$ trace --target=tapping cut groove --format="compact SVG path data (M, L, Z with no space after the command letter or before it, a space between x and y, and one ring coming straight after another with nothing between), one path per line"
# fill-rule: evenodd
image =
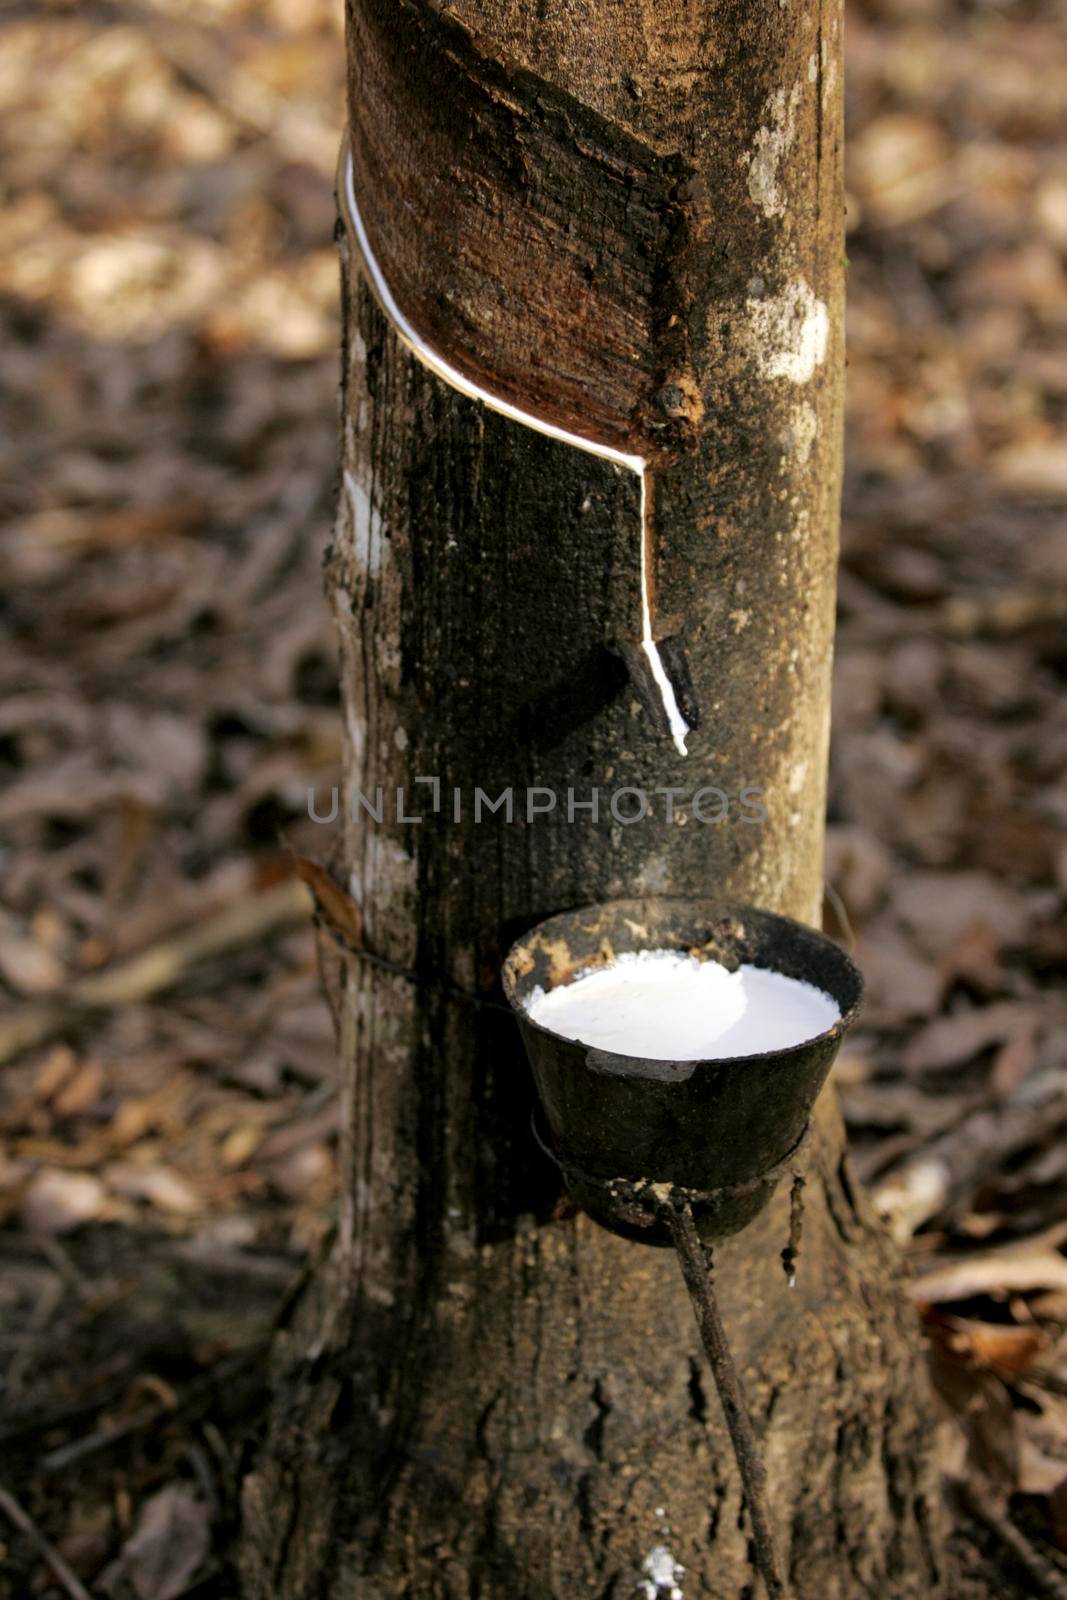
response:
M537 432L636 474L640 484L640 530L641 648L658 691L670 735L680 755L687 755L686 740L691 730L652 633L650 561L653 533L653 483L650 465L642 455L631 454L567 430L521 408L470 379L425 341L402 311L386 281L370 241L355 192L353 163L346 135L342 145L338 190L344 220L358 251L373 292L399 339L419 361L449 386L503 416Z

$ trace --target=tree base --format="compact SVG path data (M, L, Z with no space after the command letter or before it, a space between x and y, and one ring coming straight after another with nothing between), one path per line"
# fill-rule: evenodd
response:
M267 1447L245 1487L244 1572L254 1600L608 1600L673 1594L729 1600L760 1594L734 1459L674 1253L621 1241L581 1216L520 1229L511 1241L447 1253L439 1296L423 1328L398 1339L391 1307L339 1306L324 1275L277 1350L278 1398ZM828 1099L809 1161L804 1241L796 1289L787 1288L780 1258L788 1233L789 1192L781 1192L749 1230L717 1251L716 1286L765 1460L777 1537L796 1600L927 1600L940 1591L941 1519L930 1452L930 1410L917 1329L901 1295L894 1254L850 1179L836 1111ZM330 1348L309 1362L325 1316L335 1329Z

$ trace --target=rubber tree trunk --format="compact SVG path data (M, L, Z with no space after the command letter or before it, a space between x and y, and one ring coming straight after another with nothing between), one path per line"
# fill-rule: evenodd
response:
M339 1250L278 1343L270 1438L245 1486L244 1574L255 1598L534 1600L758 1595L738 1480L677 1263L670 1252L624 1242L571 1212L530 1134L531 1081L511 1019L491 1007L501 955L515 934L556 909L641 891L732 895L818 921L840 469L843 366L840 15L834 0L729 0L718 6L609 0L349 0L350 96L354 182L384 276L419 332L470 375L528 409L655 463L654 630L686 664L701 723L681 757L652 713L648 687L626 671L642 626L637 476L506 420L448 388L398 343L345 236L342 490L328 579L340 629L347 733L347 878L377 962L340 955L344 1139ZM850 1180L836 1108L826 1100L810 1159L798 1287L785 1287L786 1193L718 1256L719 1294L764 1449L780 1544L797 1597L931 1596L939 1583L925 1393L914 1328L889 1250ZM476 787L495 800L510 785L514 809L473 816ZM527 789L556 795L555 809L526 818ZM600 813L566 809L599 788Z

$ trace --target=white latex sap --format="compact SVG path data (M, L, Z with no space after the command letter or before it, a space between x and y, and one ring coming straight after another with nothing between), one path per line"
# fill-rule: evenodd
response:
M628 1056L674 1061L718 1059L761 1053L803 1043L826 1031L841 1016L837 1002L814 986L771 970L745 965L732 972L714 960L702 961L683 952L664 950L622 954L612 966L595 970L547 993L538 988L527 1004L528 1015L539 1024L570 1039Z

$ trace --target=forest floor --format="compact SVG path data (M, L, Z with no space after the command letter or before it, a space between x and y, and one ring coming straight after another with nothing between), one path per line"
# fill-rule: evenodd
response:
M319 571L332 517L338 337L332 187L344 91L339 6L320 0L95 0L90 6L17 4L0 12L0 314L4 351L0 383L0 1064L0 1373L0 1595L162 1600L232 1597L237 1485L263 1396L265 1341L330 1226L337 1114L332 1033L293 852L323 857L306 790L336 781L341 739L331 632ZM1067 1580L1067 152L1067 15L1051 0L874 0L852 8L848 29L849 439L827 878L827 926L855 944L871 988L864 1020L837 1068L857 1167L907 1256L941 1402L944 1471L972 1487L992 1526L962 1518L964 1563L1005 1596L1051 1593Z

